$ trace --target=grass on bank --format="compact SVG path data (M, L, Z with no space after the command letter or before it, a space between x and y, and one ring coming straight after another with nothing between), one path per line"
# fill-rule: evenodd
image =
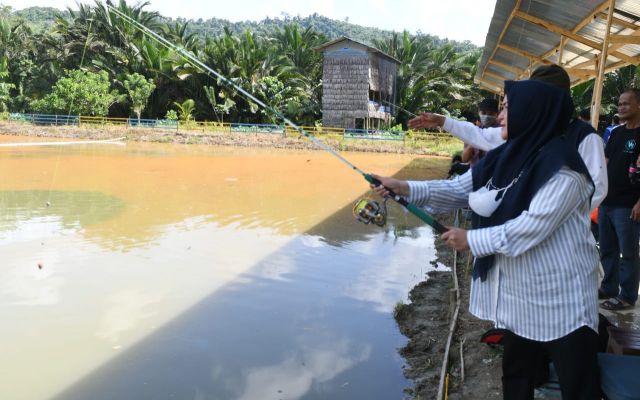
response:
M41 135L55 137L87 137L92 135L86 130L107 131L116 136L126 136L129 140L168 143L176 142L192 144L210 143L225 144L226 140L231 145L249 145L253 142L268 140L275 143L281 140L287 143L309 140L295 131L287 129L283 132L263 133L249 128L241 132L231 131L228 124L223 125L215 122L192 122L180 125L180 129L135 127L110 119L100 121L88 119L92 122L82 122L80 126L64 125L56 126L33 124L29 122L8 121L8 125L16 127L1 133L17 135L32 135L32 131L37 131ZM331 128L316 128L312 131L305 126L306 131L340 151L363 151L424 154L450 157L463 149L463 142L447 133L431 132L416 132L410 131L398 135L397 140L374 140L346 137L341 133L343 129ZM0 113L0 121L7 121L8 113Z

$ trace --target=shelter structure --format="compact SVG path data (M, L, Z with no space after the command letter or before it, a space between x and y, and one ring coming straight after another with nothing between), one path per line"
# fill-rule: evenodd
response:
M592 124L597 127L604 74L628 65L640 65L640 1L633 0L497 0L475 81L483 88L502 95L504 80L526 79L538 65L555 63L564 67L570 75L572 86L595 78L591 108Z
M322 104L323 126L362 129L379 128L391 122L392 112L390 105L395 104L395 97L398 60L372 47L346 37L342 37L320 46L315 50L323 52L323 89Z

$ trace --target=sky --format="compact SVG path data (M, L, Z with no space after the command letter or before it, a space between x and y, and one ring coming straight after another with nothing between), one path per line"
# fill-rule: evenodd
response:
M332 0L234 0L230 1L212 0L151 0L147 10L159 11L164 16L176 18L198 19L221 18L234 22L247 20L258 21L267 17L280 19L284 14L304 17L316 13L333 19L344 20L359 25L398 31L407 30L412 33L420 32L459 41L468 40L479 46L483 46L497 0ZM95 4L94 0L0 0L0 4L11 6L15 10L33 6L55 7L61 9L76 8L76 2ZM128 4L135 5L137 0L129 0Z

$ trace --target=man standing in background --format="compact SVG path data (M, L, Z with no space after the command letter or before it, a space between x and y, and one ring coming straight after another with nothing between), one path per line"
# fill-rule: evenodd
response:
M618 106L618 116L627 123L614 128L605 149L607 164L609 187L608 194L600 206L598 219L601 260L605 275L599 290L599 298L607 300L601 304L602 308L609 310L622 310L634 307L638 296L640 273L639 241L640 237L640 185L630 180L629 165L636 165L640 150L640 89L629 89L620 95Z

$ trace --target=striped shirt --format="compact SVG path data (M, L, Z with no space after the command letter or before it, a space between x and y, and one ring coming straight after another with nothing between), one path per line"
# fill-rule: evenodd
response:
M560 338L583 326L587 326L598 332L597 276L598 254L589 227L590 196L594 188L583 175L564 167L537 191L527 210L502 225L468 231L468 242L473 256L480 257L495 254L494 265L489 271L486 280L474 279L471 286L470 312L479 318L494 321L496 328L504 328L531 340L548 341ZM469 172L452 180L428 181L409 181L410 195L407 200L434 212L441 212L468 205L468 195L472 190L472 174Z

